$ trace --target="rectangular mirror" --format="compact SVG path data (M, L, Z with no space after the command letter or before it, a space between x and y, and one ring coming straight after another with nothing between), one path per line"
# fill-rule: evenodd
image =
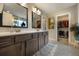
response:
M22 28L27 28L28 26L28 9L27 8L20 5L21 4L13 3L4 3L4 6L2 16L2 26L10 27L10 26L15 27L19 28L17 27Z
M32 12L32 28L41 28L41 15L35 14L37 13Z

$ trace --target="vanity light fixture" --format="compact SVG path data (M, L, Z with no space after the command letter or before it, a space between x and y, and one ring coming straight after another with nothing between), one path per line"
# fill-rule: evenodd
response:
M41 12L38 8L34 7L32 9L33 12L39 15L41 15Z

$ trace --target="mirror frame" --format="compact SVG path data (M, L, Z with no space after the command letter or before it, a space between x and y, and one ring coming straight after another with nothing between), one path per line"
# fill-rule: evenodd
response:
M33 18L33 14L34 12L32 10L32 28L39 28L34 26L33 25L33 20L34 22ZM38 29L41 29L41 15L39 15L40 17L40 28ZM37 15L38 15L38 14L37 13Z
M28 9L27 7L22 6L18 3L15 3L18 5L26 9L26 14L27 20L26 18L27 22L26 20L27 26L27 27L23 27L13 26L2 25L2 22L0 27L8 27L19 28L28 28ZM3 17L4 5L6 3L3 3L3 7L2 14L2 18L1 23L3 19Z

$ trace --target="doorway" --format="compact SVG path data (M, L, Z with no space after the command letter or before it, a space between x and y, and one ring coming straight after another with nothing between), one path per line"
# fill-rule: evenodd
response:
M70 29L69 23L70 25L70 14L67 13L67 14L58 15L56 18L57 23L56 21L57 25L56 23L57 27L57 41L63 44L69 44L70 32L69 27Z

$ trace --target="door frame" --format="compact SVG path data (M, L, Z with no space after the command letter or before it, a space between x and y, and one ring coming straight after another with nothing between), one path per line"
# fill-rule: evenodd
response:
M71 40L70 39L71 35L70 37L70 26L71 14L70 12L65 12L67 13L64 13L56 15L55 19L56 17L56 42L58 40L57 31L58 30L57 25L57 20L59 19L57 19L59 16L68 15L69 23L69 29L68 27L69 34L68 43L69 45Z

